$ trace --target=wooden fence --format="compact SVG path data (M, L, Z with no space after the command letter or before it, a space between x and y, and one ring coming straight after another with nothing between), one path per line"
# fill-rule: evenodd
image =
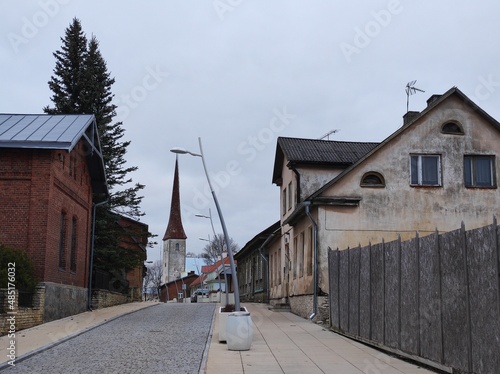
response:
M468 231L463 227L458 230L442 234L437 233L420 238L417 233L415 238L406 242L397 241L344 250L329 250L330 318L331 328L352 337L384 348L443 366L462 373L500 373L500 231L495 220L492 225Z

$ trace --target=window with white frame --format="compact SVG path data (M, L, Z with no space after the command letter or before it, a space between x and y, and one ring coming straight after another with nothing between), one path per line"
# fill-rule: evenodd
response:
M493 156L475 155L468 155L464 157L464 181L466 187L495 187L494 158Z
M410 155L410 161L411 185L422 186L441 186L441 155Z

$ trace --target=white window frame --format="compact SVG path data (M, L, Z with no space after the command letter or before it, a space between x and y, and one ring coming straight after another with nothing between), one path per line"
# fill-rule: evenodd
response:
M441 155L437 154L410 154L410 185L415 186L424 186L437 187L442 186ZM437 158L437 184L431 184L423 182L423 168L422 159L423 157L433 158ZM417 159L417 183L413 183L413 176L412 159L416 157Z

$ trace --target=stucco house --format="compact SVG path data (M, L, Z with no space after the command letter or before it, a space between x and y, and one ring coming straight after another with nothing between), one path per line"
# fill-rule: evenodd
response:
M93 193L108 194L105 172L95 117L91 115L44 115L0 114L0 243L14 249L25 250L33 262L35 275L40 282L41 306L44 321L49 321L85 311L87 307L87 292L89 281L89 270Z
M281 188L281 266L276 267L281 282L271 288L271 303L288 302L293 312L300 315L325 319L328 315L325 295L329 288L327 258L328 248L339 249L398 239L406 240L418 232L422 236L438 231L443 232L457 229L463 221L468 228L482 227L490 223L493 215L497 215L500 202L497 186L498 163L496 159L500 154L500 124L474 103L455 86L443 94L431 96L423 112L408 112L403 118L403 126L380 143L366 143L284 138L278 138L273 177L273 182Z
M270 249L279 247L281 233L279 220L255 236L240 249L234 256L238 264L238 272L237 270L240 301L269 303L270 283L277 281L274 279L269 279L269 267L277 266L276 255L269 256ZM276 274L276 270L272 274Z

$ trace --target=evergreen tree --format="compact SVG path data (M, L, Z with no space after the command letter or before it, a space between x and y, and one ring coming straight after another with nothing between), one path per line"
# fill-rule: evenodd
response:
M85 69L85 62L87 54L87 40L82 30L80 22L75 18L72 23L66 30L65 37L60 39L63 44L60 51L56 51L53 55L56 60L56 66L54 70L54 75L48 83L50 88L53 93L51 100L55 104L54 108L45 107L44 112L51 114L56 114L61 113L70 114L81 113L80 99L82 91L83 77Z
M96 220L94 264L96 268L115 273L129 270L140 264L143 260L140 255L132 251L125 251L118 246L125 231L118 224L118 213L136 219L143 215L140 209L142 198L139 194L145 185L137 183L133 186L129 174L138 168L134 166L126 166L125 156L130 142L122 140L125 134L122 122L113 123L116 107L112 102L113 96L111 88L115 81L109 74L105 61L100 53L98 40L93 36L88 43L78 18L74 18L72 23L66 30L61 49L53 54L56 59L54 74L49 82L49 86L53 93L52 100L54 107L45 107L44 112L51 114L94 114L99 132L101 147L110 195L107 204L97 208ZM105 196L94 195L94 202L104 201Z

